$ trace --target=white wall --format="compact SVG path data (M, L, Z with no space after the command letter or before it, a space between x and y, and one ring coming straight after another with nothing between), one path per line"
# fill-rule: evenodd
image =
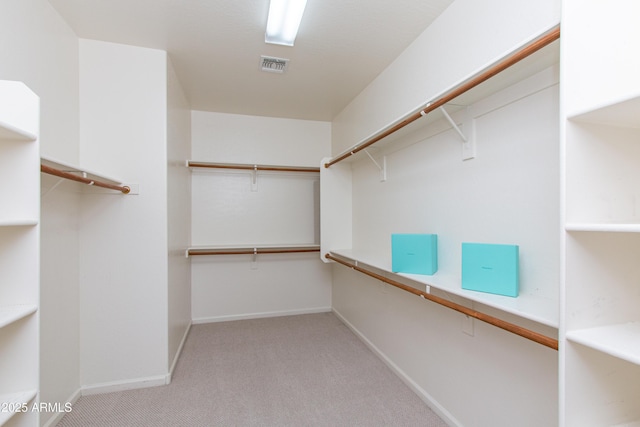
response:
M252 191L250 172L216 171L197 169L192 172L192 246L228 245L318 244L318 227L319 175L287 173L258 173L257 191ZM285 255L260 255L255 264L249 255L191 257L193 321L202 322L330 310L330 270L320 261L317 253ZM330 123L193 111L192 116L192 156L196 161L319 167L320 158L328 155L330 147Z
M527 1L485 0L481 2L470 0L456 0L384 71L332 121L332 154L338 154L407 114L438 98L449 89L492 64L542 31L558 24L560 19L560 0Z
M189 106L170 60L168 64L167 137L167 198L168 220L168 358L171 372L179 355L179 350L191 323L191 299L190 262L184 255L184 250L190 243L191 175L184 162L190 157L191 129L191 112Z
M107 387L129 381L159 383L164 382L168 368L167 335L167 263L167 54L161 51L81 39L80 46L80 161L88 169L101 171L107 175L118 177L128 183L139 185L139 195L124 196L111 191L83 195L80 228L80 286L81 382L86 389Z
M498 108L489 109L476 116L477 158L462 162L460 138L451 130L409 136L378 154L387 154L387 182L380 183L378 171L367 157L353 164L353 248L389 257L391 232L431 232L439 234L439 271L460 275L460 242L473 241L520 244L522 255L522 291L539 295L557 306L559 244L558 115L557 70L551 73L545 90L532 88L529 96L521 99L503 99ZM337 265L333 267L333 309L394 367L411 386L456 426L526 426L557 425L557 352L476 321L473 337L462 332L463 315L421 300ZM458 0L371 85L342 112L333 123L333 151L335 155L428 100L559 22L559 2L493 1L482 3ZM554 337L558 330L475 304L475 308Z
M40 98L41 111L40 144L42 154L69 162L78 162L78 38L46 0L0 1L0 79L24 81ZM42 179L41 234L41 289L40 312L41 329L40 358L40 398L41 402L66 403L80 387L79 372L78 237L77 227L79 203L76 184L62 184L53 191L46 193L59 180L43 175ZM42 412L40 419L42 424L48 422L55 414Z
M25 0L17 2L3 1L0 5L0 19L2 23L0 27L0 77L5 80L14 80L23 81L41 98L41 153L46 156L51 156L74 164L78 159L78 49L77 38L73 32L46 0Z

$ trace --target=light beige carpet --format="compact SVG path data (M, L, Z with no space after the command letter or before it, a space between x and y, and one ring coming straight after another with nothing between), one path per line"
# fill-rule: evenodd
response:
M64 427L111 426L116 427L139 426L409 426L442 427L447 426L332 313L316 314L194 325L187 340L170 385L115 393L82 397L57 426Z

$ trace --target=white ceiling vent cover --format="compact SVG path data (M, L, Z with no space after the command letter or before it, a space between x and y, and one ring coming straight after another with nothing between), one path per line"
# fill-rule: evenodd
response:
M289 59L264 56L264 54L261 58L261 70L263 71L275 73L284 73L288 66Z

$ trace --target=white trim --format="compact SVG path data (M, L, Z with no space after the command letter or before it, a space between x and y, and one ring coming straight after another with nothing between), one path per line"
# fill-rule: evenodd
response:
M58 424L66 413L64 412L59 412L54 415L47 420L45 424L42 425L42 427L52 427ZM76 403L81 396L81 389L77 389L76 391L72 393L65 403L71 403L72 407Z
M170 367L168 375L166 385L171 383L173 373L178 361L189 333L193 322L191 322L188 324L182 339L176 352L172 363Z
M213 323L220 322L251 319L287 316L295 315L323 313L332 311L331 307L321 307L315 308L297 310L279 311L256 313L233 315L199 318L193 319L192 324L198 324Z
M84 386L81 387L81 395L83 396L122 391L165 385L168 384L169 374L150 377L110 382Z
M377 356L411 389L416 393L421 400L450 426L462 427L462 423L455 419L452 414L441 405L428 393L410 377L397 365L390 359L352 324L348 321L333 307L333 313Z

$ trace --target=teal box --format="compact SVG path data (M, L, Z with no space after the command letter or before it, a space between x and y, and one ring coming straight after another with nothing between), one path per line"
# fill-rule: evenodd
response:
M395 272L415 274L432 275L437 272L438 267L437 256L437 235L433 234L392 234L391 238L392 256L392 271Z
M518 297L519 289L519 247L515 245L472 243L462 243L462 288L464 289L514 297Z

